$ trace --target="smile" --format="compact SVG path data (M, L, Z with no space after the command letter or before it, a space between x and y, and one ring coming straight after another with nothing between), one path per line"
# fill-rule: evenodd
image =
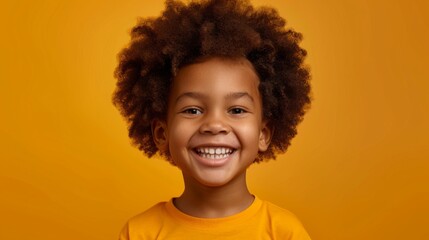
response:
M195 151L198 155L204 158L215 159L221 159L226 158L234 152L235 150L231 148L225 147L198 147L200 148L196 148Z

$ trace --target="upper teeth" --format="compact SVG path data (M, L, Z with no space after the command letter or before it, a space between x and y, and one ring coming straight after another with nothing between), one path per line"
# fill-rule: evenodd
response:
M221 147L216 148L204 147L200 147L202 148L198 148L195 150L199 153L212 154L229 154L233 152L233 149L229 148Z

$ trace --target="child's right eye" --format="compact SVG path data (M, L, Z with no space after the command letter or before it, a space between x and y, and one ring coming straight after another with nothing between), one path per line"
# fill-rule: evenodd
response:
M194 115L198 115L202 114L202 111L196 108L187 108L189 109L184 109L186 110L182 111L182 113Z

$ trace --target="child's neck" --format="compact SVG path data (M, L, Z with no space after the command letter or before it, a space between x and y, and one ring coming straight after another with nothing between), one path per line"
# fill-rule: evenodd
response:
M175 199L174 203L177 208L183 212L194 217L207 218L218 218L230 216L238 213L246 209L252 204L254 197L249 191L247 187L245 173L243 173L243 176L240 176L228 183L219 187L211 187L205 186L193 179L188 179L184 176L185 189L182 195Z

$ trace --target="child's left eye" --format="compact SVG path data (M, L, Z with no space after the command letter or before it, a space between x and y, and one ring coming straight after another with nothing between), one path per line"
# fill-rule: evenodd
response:
M202 114L202 111L200 109L194 108L187 108L189 109L185 109L183 112L183 113L193 115L198 115Z
M233 108L228 111L232 114L242 114L247 112L247 111L241 108Z

